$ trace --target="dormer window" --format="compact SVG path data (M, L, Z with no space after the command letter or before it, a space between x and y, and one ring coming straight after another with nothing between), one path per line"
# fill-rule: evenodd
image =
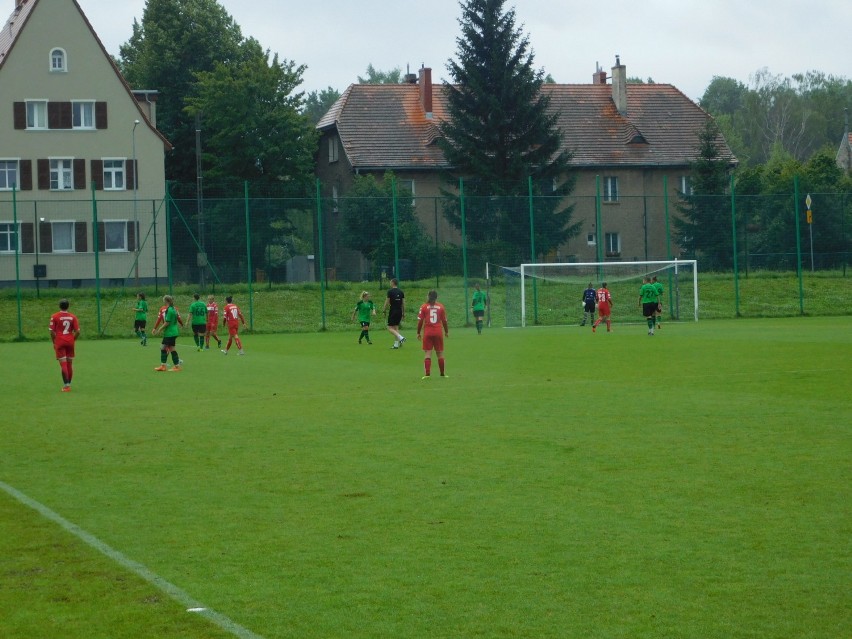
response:
M65 51L60 48L54 48L50 54L50 72L67 72L67 57Z

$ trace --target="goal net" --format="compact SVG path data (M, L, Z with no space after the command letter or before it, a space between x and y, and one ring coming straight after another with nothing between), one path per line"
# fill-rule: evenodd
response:
M698 320L697 260L674 260L670 261L656 261L523 264L514 268L490 264L486 266L491 275L493 287L498 288L502 284L505 291L505 326L510 327L523 327L529 325L568 325L581 322L583 318L583 291L590 286L597 289L605 282L613 300L612 322L617 323L639 322L643 319L638 304L638 293L645 276L654 277L663 285L662 306L664 320Z

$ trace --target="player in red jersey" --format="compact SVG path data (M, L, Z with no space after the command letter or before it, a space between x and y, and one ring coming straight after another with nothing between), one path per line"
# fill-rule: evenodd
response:
M218 337L217 333L219 313L218 304L217 304L213 295L209 295L207 299L207 324L205 338L205 349L209 349L209 345L211 336L216 340L218 348L221 348L221 341Z
M437 302L438 292L432 289L428 294L428 301L420 307L418 314L417 335L418 340L422 340L422 348L425 353L424 365L425 371L424 380L429 378L431 374L431 351L434 350L437 357L441 378L448 377L445 373L444 344L444 337L448 337L448 325L444 306Z
M227 326L229 335L227 346L222 351L226 356L233 342L236 343L239 355L244 355L242 344L238 333L240 322L245 327L245 321L240 309L232 300L232 296L226 296L226 304L223 310L223 325Z
M164 305L160 307L158 312L157 319L154 326L152 330L152 334L156 332L159 327L164 323L165 317L165 313L168 308L168 305Z
M611 332L611 312L612 300L611 295L607 288L607 283L603 281L601 288L597 289L596 296L599 317L592 325L592 332L596 332L596 328L603 320L606 324L607 332Z
M55 352L56 358L60 365L63 382L62 392L70 392L73 373L73 367L72 363L75 355L75 343L80 333L78 320L76 316L68 311L70 304L66 298L59 301L60 311L50 316L49 331Z

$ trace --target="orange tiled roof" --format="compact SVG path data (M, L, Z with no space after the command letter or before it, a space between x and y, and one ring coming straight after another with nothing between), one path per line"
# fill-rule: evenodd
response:
M563 133L563 146L573 153L572 164L577 167L687 165L695 156L698 134L710 116L675 87L667 84L627 84L628 113L626 117L619 114L612 99L612 85L583 85L545 84L541 90L551 98L551 109L558 114L557 124ZM419 87L415 84L395 85L352 84L316 126L321 130L336 127L352 167L364 169L407 168L444 168L448 165L435 141L439 136L437 123L446 116L446 97L441 84L433 85L433 118L428 118L421 107ZM725 143L722 154L731 162L737 161Z

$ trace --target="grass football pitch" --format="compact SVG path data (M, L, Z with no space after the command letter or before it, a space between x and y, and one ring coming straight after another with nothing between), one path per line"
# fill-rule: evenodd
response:
M512 329L453 328L446 346L448 379L421 380L423 357L410 326L404 348L391 351L388 332L375 329L372 346L357 344L357 333L244 335L246 357L194 351L186 331L178 341L184 372L154 373L159 360L156 339L146 348L131 340L79 341L72 393L62 393L59 369L48 342L0 343L4 373L0 452L0 637L15 638L415 638L718 637L837 638L852 635L850 454L852 450L852 316L668 323L651 338L642 324L618 326L612 334L575 327Z

